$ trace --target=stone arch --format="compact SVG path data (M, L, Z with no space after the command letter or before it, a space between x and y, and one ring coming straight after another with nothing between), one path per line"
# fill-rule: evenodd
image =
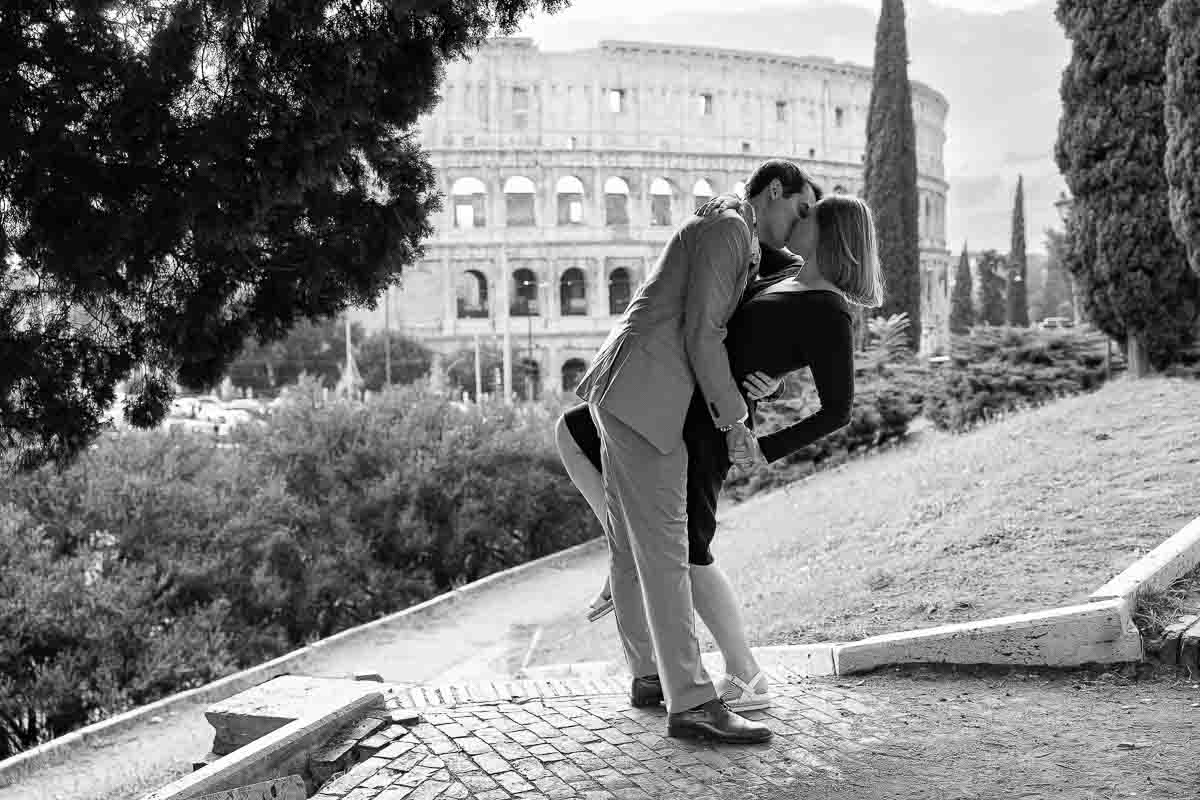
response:
M583 203L584 193L583 183L578 177L571 175L559 177L556 186L557 210L557 224L562 225L580 225L584 223Z
M632 277L629 270L624 267L619 267L612 270L609 275L609 314L614 315L621 315L628 306L632 298Z
M667 179L659 177L653 180L649 190L651 201L651 218L650 225L655 226L670 226L672 222L672 199L674 192L672 185Z
M484 227L486 223L486 208L487 188L483 181L474 177L461 177L454 182L451 189L453 220L454 227L461 228Z
M698 209L702 205L715 196L715 191L711 183L705 178L700 178L693 184L692 191L694 208Z
M565 316L584 316L588 313L586 276L583 270L577 267L571 267L563 271L560 280L560 304L561 314Z
M532 180L525 176L517 175L507 178L503 186L503 191L505 199L506 223L509 227L528 227L536 224L534 207L535 203L536 187Z
M511 316L538 316L538 300L539 289L537 276L532 269L521 267L512 272L512 301L510 311Z
M624 179L617 176L611 176L604 182L605 206L605 221L607 226L615 226L628 225L629 221L628 209L629 199L629 185Z
M562 390L565 392L571 392L577 387L587 369L588 364L583 358L568 358L563 364L561 370Z
M482 271L475 269L468 269L459 274L456 287L457 305L457 318L477 318L489 316L489 303L488 282L486 277Z

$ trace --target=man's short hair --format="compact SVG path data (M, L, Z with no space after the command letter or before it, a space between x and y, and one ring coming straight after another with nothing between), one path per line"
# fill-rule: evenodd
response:
M775 179L779 179L783 188L783 194L786 196L802 192L807 187L811 187L817 201L822 199L823 191L803 169L793 162L785 159L771 159L762 163L751 175L745 186L745 197L750 198L760 194Z

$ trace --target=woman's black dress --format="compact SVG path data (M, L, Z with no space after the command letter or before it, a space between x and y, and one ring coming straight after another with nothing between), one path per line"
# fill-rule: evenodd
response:
M761 270L765 276L751 285L727 327L726 345L734 378L741 384L743 377L757 370L776 377L808 366L822 406L815 413L787 427L759 439L760 448L769 463L779 459L842 427L849 421L854 387L852 320L845 300L836 291L791 289L780 279L791 275L800 263L790 254L763 246ZM709 547L715 534L717 497L730 467L725 435L715 428L700 391L696 389L685 422L682 435L688 452L687 505L690 563L706 566L714 561ZM575 441L597 469L601 469L600 437L586 405L582 403L565 412L565 422ZM755 403L746 397L750 413L747 423L753 425Z

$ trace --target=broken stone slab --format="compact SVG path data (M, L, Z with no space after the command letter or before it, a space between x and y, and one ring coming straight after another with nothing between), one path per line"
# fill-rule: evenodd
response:
M309 755L308 760L309 773L315 785L320 786L332 779L334 775L347 771L352 766L357 763L355 749L358 742L352 741L338 740L328 744Z
M397 709L390 712L390 718L393 723L414 726L420 722L421 718L420 712L414 709Z
M212 751L219 755L226 755L298 719L320 715L331 709L342 707L360 697L379 694L379 684L343 679L286 675L277 677L209 707L205 715L215 732Z
M1187 671L1189 679L1195 680L1200 677L1200 621L1190 626L1181 634L1179 642L1179 666L1184 667Z
M1162 664L1172 666L1179 664L1180 649L1181 639L1184 633L1200 619L1200 615L1188 615L1179 618L1176 622L1166 627L1163 632L1161 648L1159 652L1159 658Z
M376 733L359 740L356 747L357 760L361 761L374 755L378 752L392 743L391 739L381 733Z
M303 780L298 776L292 775L257 783L247 786L230 789L197 797L195 800L305 800L307 794Z

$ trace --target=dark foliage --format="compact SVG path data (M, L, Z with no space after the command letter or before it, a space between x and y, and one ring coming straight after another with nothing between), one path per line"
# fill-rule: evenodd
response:
M171 384L208 388L220 379L248 336L276 340L300 319L334 315L351 304L371 304L421 252L421 242L430 234L429 215L439 207L434 172L410 131L420 114L435 106L445 61L463 57L493 32L511 32L532 8L556 10L562 0L496 0L418 5L392 0L370 3L300 0L254 3L189 0L101 2L30 0L6 5L0 21L0 275L0 466L31 468L51 460L63 465L97 436L118 384L140 365L147 369L130 421L145 426L165 417Z
M1028 304L1028 273L1026 251L1024 205L1023 176L1019 176L1015 193L1014 206L1012 218L1011 243L1007 266L1006 297L1006 321L1008 325L1018 327L1027 327L1029 323Z
M977 328L969 335L953 339L950 362L932 368L923 404L924 413L938 428L958 432L966 430L995 416L1069 395L1094 390L1106 380L1104 336L1080 332L1046 332L1017 328Z
M1170 215L1175 230L1188 253L1193 270L1200 274L1200 4L1192 0L1166 0L1161 11L1168 38L1166 57L1165 116L1167 134L1165 169L1169 184Z
M463 410L437 396L409 387L392 391L368 406L298 404L284 409L265 428L243 427L219 447L208 437L154 431L105 436L65 471L44 468L0 485L0 759L105 717L203 683L449 590L457 585L592 538L601 532L587 504L568 480L549 439L552 417L497 405Z
M1007 262L996 250L986 250L977 258L977 270L979 276L977 322L993 326L1001 326L1005 324L1006 308L1005 292L1006 282L1003 271L1007 269Z
M916 144L911 88L908 77L908 57L903 0L883 0L876 33L874 71L868 112L863 197L874 211L877 227L879 251L887 287L887 296L879 313L885 317L905 312L910 322L909 339L914 350L919 347L921 336L921 296Z
M1186 256L1171 227L1164 160L1167 134L1164 119L1164 95L1167 34L1158 14L1158 3L1129 3L1116 0L1058 0L1057 17L1072 45L1072 58L1063 75L1061 90L1063 109L1055 155L1076 202L1068 227L1068 266L1076 280L1090 322L1128 346L1133 374L1168 365L1188 347L1194 335L1200 297L1200 278L1188 268Z
M971 267L967 247L965 243L957 267L951 300L950 328L952 333L961 334L968 332L975 321Z

